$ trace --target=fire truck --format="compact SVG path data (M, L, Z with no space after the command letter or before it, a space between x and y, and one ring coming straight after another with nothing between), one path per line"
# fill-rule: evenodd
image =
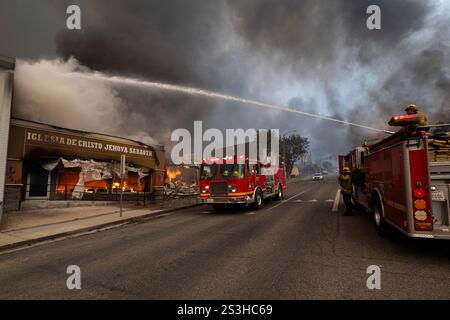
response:
M225 158L221 161L217 158L212 158L204 159L200 171L200 196L201 202L210 204L217 210L221 210L226 207L231 207L239 205L251 206L257 210L262 207L266 198L281 199L287 187L285 169L281 166L275 170L269 165L264 165L258 161L250 162L247 158L244 162L241 155L229 158Z
M421 238L450 239L450 229L449 225L450 215L449 201L450 185L450 147L450 137L448 133L432 134L426 132L426 128L420 128L415 125L419 120L416 115L395 116L389 121L390 125L403 127L400 131L372 145L366 144L353 150L345 156L339 156L339 166L341 174L344 166L349 166L352 172L353 194L353 202L363 207L372 214L374 223L379 234L385 234L389 226L409 237ZM436 146L444 146L439 152Z

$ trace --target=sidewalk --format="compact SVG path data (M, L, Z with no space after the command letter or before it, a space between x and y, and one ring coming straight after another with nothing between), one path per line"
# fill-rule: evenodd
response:
M119 206L91 207L76 207L52 209L43 209L18 212L4 213L0 228L0 251L28 245L48 240L109 227L142 220L151 216L194 206L199 205L196 199L174 199L163 203L161 202L145 207L133 206L124 207L122 217L119 216Z

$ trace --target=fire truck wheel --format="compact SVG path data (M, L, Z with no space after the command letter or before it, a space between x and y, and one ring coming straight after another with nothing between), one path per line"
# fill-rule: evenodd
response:
M262 193L260 189L258 189L255 194L255 201L253 205L255 210L258 210L262 208L263 204L263 197Z
M382 211L382 207L379 201L380 200L377 200L374 205L373 209L373 213L374 221L377 233L382 236L386 235L387 233L387 226L385 221L384 220Z
M276 200L281 200L283 196L283 191L282 186L280 183L278 186L277 193L275 197Z

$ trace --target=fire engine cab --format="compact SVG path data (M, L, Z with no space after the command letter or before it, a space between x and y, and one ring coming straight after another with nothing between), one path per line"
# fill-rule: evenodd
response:
M426 132L428 128L421 128L414 125L418 120L415 115L393 117L388 124L403 127L400 131L372 145L365 145L356 148L345 156L340 156L340 171L345 166L349 166L352 172L353 194L353 202L362 206L372 213L377 231L381 234L385 233L387 225L391 226L409 237L445 239L450 239L450 209L449 204L450 182L450 155L445 156L445 152L449 153L450 137L448 133L438 133L430 134Z
M203 203L212 204L215 209L219 210L223 208L238 205L250 205L257 210L263 206L263 200L267 198L281 199L287 187L285 169L281 166L275 169L268 165L264 165L258 161L251 163L247 158L244 162L241 156L235 156L234 158L221 160L217 158L212 158L204 159L200 171L200 198Z

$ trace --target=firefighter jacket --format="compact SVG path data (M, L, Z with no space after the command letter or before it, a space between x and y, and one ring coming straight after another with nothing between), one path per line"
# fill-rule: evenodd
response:
M352 182L351 175L349 174L341 174L339 178L339 182L341 189L341 193L344 194L352 194Z
M423 127L425 127L429 125L427 118L423 112L418 111L417 114L420 118L420 122L419 122L418 126Z
M427 118L423 112L418 111L418 112L415 114L419 116L419 121L417 124L418 127L428 127L429 124ZM409 126L405 126L400 129L400 132L406 132L409 130ZM414 128L415 130L415 125Z

